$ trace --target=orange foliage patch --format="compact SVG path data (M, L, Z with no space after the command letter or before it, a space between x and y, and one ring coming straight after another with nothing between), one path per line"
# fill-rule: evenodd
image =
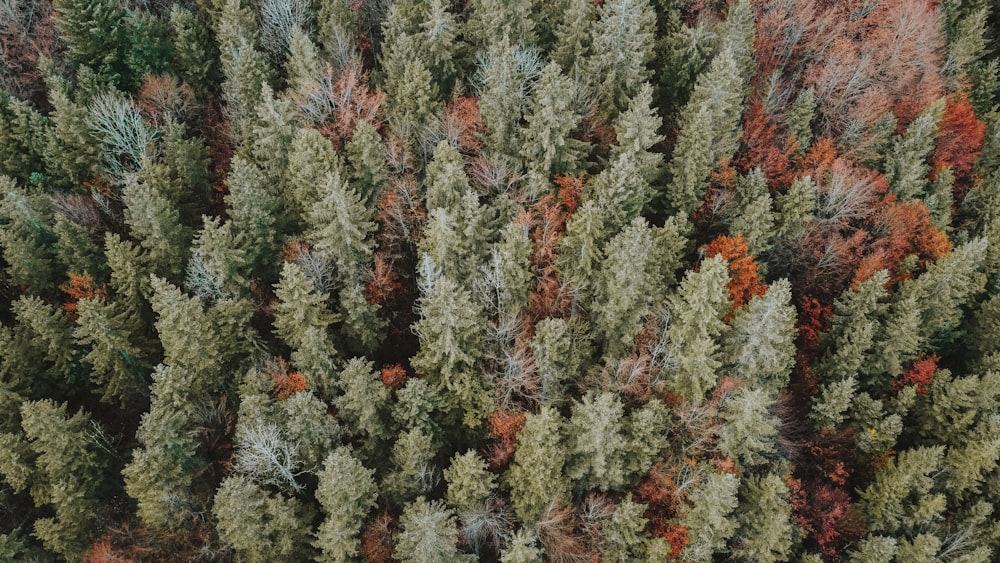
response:
M393 390L398 390L404 386L408 380L408 376L405 369L400 364L396 364L385 367L381 370L381 380L384 386Z
M897 271L899 264L906 256L917 255L922 261L935 260L949 253L952 249L952 244L946 235L931 224L928 208L923 202L918 200L903 204L897 203L896 194L889 194L884 199L878 213L873 216L871 230L884 233L881 237L876 238L869 247L868 254L860 261L852 281L854 286L868 279L877 272L885 268L893 275L889 283L894 284L909 277L909 273Z
M519 440L518 435L525 423L526 415L521 412L513 412L499 409L494 411L489 415L487 425L491 438L485 457L489 463L491 470L496 471L502 470L510 463Z
M935 150L931 158L935 172L947 167L951 168L957 183L966 180L972 174L973 164L982 151L986 127L977 117L971 103L963 97L948 96L946 107L938 128Z
M59 288L69 297L63 305L63 309L69 313L69 317L71 321L77 320L78 300L85 299L99 298L103 299L107 297L107 289L105 286L95 287L93 277L88 273L80 274L72 273L68 273L69 281Z
M279 400L284 400L295 394L308 388L308 382L304 374L298 371L290 371L290 367L287 361L282 358L280 358L264 372L270 377L274 389L275 397Z
M924 359L916 361L909 370L905 371L901 377L892 382L893 389L897 392L907 386L914 386L915 390L918 395L925 395L929 393L930 387L933 383L933 378L938 369L938 362L940 357L933 355Z
M578 208L584 181L582 177L559 176L554 180L559 188L558 195L547 194L540 199L526 212L521 214L517 220L523 225L528 226L530 238L533 243L533 251L530 259L533 268L538 275L538 283L529 296L528 316L535 321L552 316L563 316L568 313L570 302L559 281L555 262L559 242L565 233L567 221Z
M767 286L761 283L761 279L758 273L758 266L752 256L748 255L749 250L745 239L741 234L733 238L722 234L705 247L705 256L710 258L718 255L728 262L729 268L730 280L727 285L733 304L733 311L737 310L748 302L754 295L762 295L767 291Z
M788 483L792 493L791 502L795 520L808 535L806 545L817 549L828 560L839 560L838 553L842 552L843 547L863 536L865 529L859 511L844 488L816 482L807 483L797 479L791 479Z
M296 262L301 257L309 253L310 246L304 241L296 239L297 240L292 240L283 245L280 252L281 259L285 262Z
M399 531L398 518L387 512L383 512L374 518L365 528L361 539L363 560L369 563L389 563L397 561L392 556Z
M815 351L818 347L821 336L826 329L826 324L829 318L834 314L831 305L825 305L812 296L803 296L800 301L801 305L798 326L798 331L804 350Z
M464 153L477 153L481 146L481 135L485 129L478 106L478 98L471 96L457 97L446 105L444 117L444 129L448 137L458 144Z
M370 304L384 305L392 299L400 296L405 290L400 276L392 270L386 258L381 254L376 254L374 260L373 275L365 289L365 299Z
M783 137L778 134L778 128L764 112L763 104L759 101L752 104L744 115L743 142L744 148L734 162L736 169L743 175L755 168L761 168L771 190L784 191L794 181L794 175L791 169L791 157L795 153L797 146L794 142L790 143Z

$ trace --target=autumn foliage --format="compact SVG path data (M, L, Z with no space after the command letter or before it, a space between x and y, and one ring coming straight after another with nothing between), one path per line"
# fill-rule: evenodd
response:
M705 247L704 255L709 258L719 255L728 263L730 279L727 285L733 304L734 311L747 303L754 295L763 295L767 290L758 272L759 267L749 252L746 240L742 235L731 237L722 234Z

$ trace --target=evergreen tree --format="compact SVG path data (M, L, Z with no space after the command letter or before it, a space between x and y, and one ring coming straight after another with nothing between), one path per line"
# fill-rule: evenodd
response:
M559 412L549 407L544 407L536 414L528 414L523 428L519 436L519 443L514 455L514 461L503 478L510 488L510 497L513 509L519 520L526 523L536 522L552 502L563 503L571 500L569 482L562 476L566 458L566 451L560 441L562 422Z
M320 198L307 213L307 222L310 227L306 234L306 238L318 253L328 256L335 261L339 277L348 283L360 280L371 258L373 250L373 241L371 236L376 227L372 219L370 210L365 207L362 197L353 189L336 172L326 176L320 184Z
M737 312L723 336L722 351L726 368L735 376L751 379L758 386L772 394L777 394L786 387L795 360L796 314L791 304L791 286L787 280L779 280L770 286L763 296L754 296L746 306Z
M473 560L473 556L461 554L458 550L457 543L458 530L453 511L444 507L442 501L427 501L424 497L420 497L406 506L400 519L401 531L393 556L404 563L428 563L432 562L453 563Z
M932 491L935 487L933 474L938 471L944 451L944 447L922 447L901 452L876 473L874 481L860 493L865 516L872 531L882 531L892 534L901 530L912 531L937 521L946 507L946 498L942 493Z
M173 39L173 50L172 67L178 76L198 92L204 94L215 90L220 77L218 46L211 36L211 31L202 18L180 5L173 5L169 16Z
M67 45L69 59L75 64L88 65L111 82L120 82L127 78L126 55L129 49L127 22L128 12L122 4L113 0L60 0L54 4L57 25Z
M60 266L55 259L56 234L52 230L47 202L44 198L30 196L16 186L9 177L0 176L0 188L2 192L0 203L0 242L6 264L6 273L14 284L36 294L48 294L59 282Z
M140 240L153 271L157 274L176 280L182 272L192 231L181 223L177 208L150 182L135 178L130 178L122 191L122 199L125 204L125 220L129 227L132 235Z
M812 122L815 116L817 102L814 87L807 87L800 91L785 115L786 125L789 135L794 137L800 151L804 152L809 149L813 141Z
M581 64L586 58L590 51L592 33L591 28L596 18L597 7L594 3L587 0L569 0L565 5L562 15L555 28L555 36L556 42L550 55L551 60L559 64L566 73L575 74Z
M582 401L573 404L572 414L566 427L568 457L566 475L576 483L578 489L586 490L593 489L605 490L620 488L625 482L625 467L627 445L623 426L624 406L618 397L610 393L604 393L595 396L591 395L584 396Z
M931 167L925 162L933 148L936 130L944 109L944 99L934 104L911 123L904 134L896 137L892 149L887 156L888 160L885 175L895 193L899 194L901 201L908 201L923 196L927 186L927 177Z
M265 174L257 165L237 155L232 162L232 168L226 182L230 192L225 199L236 236L238 247L246 254L248 263L253 266L253 272L259 275L268 273L280 244L280 233L277 229L280 217L281 202L278 196L267 183Z
M634 503L630 494L622 500L615 509L614 514L602 526L602 530L606 543L603 560L608 562L647 561L665 560L669 555L671 546L662 538L650 538L645 530L648 522L643 516L647 505Z
M711 472L693 488L686 499L690 507L684 512L679 520L688 530L689 541L683 550L682 557L686 560L696 562L711 562L715 553L725 549L727 540L735 534L738 528L738 523L732 515L738 504L737 494L740 481L738 477L728 473L717 473Z
M531 349L540 384L539 399L545 405L558 406L565 400L566 388L583 369L589 355L589 345L586 334L581 330L579 325L560 318L546 318L535 324L535 332L530 342Z
M538 197L550 191L550 179L553 174L562 174L575 172L583 155L586 144L571 137L571 133L576 129L582 118L574 109L574 85L571 79L563 75L557 62L550 62L542 71L538 79L532 87L532 94L525 120L527 125L522 136L523 142L520 154L528 164L525 192L531 197Z
M287 213L297 220L304 220L308 212L314 204L322 199L320 187L324 185L328 176L342 177L338 171L342 165L331 143L316 129L300 127L294 131L288 150L287 181L288 194L285 198L285 208Z
M103 398L106 402L116 400L122 404L140 394L145 394L149 375L152 370L151 360L140 335L142 330L141 320L115 303L108 303L99 298L81 299L77 305L77 325L73 334L79 343L90 349L83 359L91 365L93 379L101 386Z
M280 280L274 291L279 301L275 306L275 327L277 335L294 349L298 349L306 340L306 331L310 329L324 330L336 319L325 306L329 296L315 291L313 284L296 263L285 262L282 268Z
M35 456L36 473L31 488L32 496L37 506L52 504L55 516L35 520L35 535L46 547L68 559L79 559L86 551L97 532L93 515L100 505L103 481L108 461L101 449L104 445L98 442L101 436L99 427L93 426L89 416L82 411L68 417L66 405L60 405L48 400L23 403L21 409L22 425L27 442Z
M345 148L349 164L350 176L350 183L362 196L367 205L371 206L377 201L387 186L389 175L386 150L378 131L372 124L366 121L358 121L351 139L347 143Z
M738 177L733 202L732 218L730 222L730 233L734 235L741 235L746 239L750 254L757 256L764 254L769 250L771 239L775 231L775 218L771 211L772 201L766 179L761 169L757 168L749 172L747 176Z
M316 545L322 552L321 561L353 561L358 556L360 543L358 535L367 513L376 506L377 489L373 478L374 472L364 467L352 454L349 448L339 448L329 454L323 465L323 470L318 473L319 483L316 492L316 497L326 515L316 534Z
M703 400L705 392L715 386L718 368L723 364L719 358L717 340L725 327L721 319L730 306L729 295L726 288L728 267L721 257L717 256L702 262L700 271L687 273L676 294L669 299L673 322L667 332L675 367L665 374L667 388L694 404L700 404Z
M240 559L249 562L262 562L280 560L300 560L309 558L312 554L309 546L311 509L298 499L285 497L280 493L272 493L260 487L244 476L232 475L224 480L216 493L212 513L218 520L217 528L221 539L235 550Z
M478 70L474 80L477 87L479 109L488 132L484 138L485 149L499 154L515 157L523 145L519 124L525 111L529 85L536 77L540 70L539 54L533 48L513 43L512 35L503 34L500 40L491 41L488 48L479 54Z
M765 391L752 387L744 387L723 403L720 415L723 423L719 431L719 449L722 454L735 460L743 467L759 466L767 463L769 457L774 457L776 453L774 441L777 436L780 421L769 412L773 402Z
M595 89L602 112L612 115L626 108L630 99L638 93L639 87L651 77L651 71L646 67L654 58L654 34L656 15L651 4L644 0L616 0L601 4L598 10L598 20L591 26L591 53L585 64L588 72L596 80Z
M788 488L779 476L772 472L760 477L752 476L742 482L740 494L742 510L738 510L740 525L732 540L734 545L733 554L738 560L771 563L788 560L794 546L795 531L789 499L790 493Z
M45 171L45 142L50 121L27 103L5 93L0 93L0 173L25 182L33 173L41 173Z
M494 475L488 471L486 462L472 449L463 454L455 454L451 460L449 467L444 470L443 474L448 486L446 497L448 505L456 509L459 514L483 510L489 498L496 492L496 480Z

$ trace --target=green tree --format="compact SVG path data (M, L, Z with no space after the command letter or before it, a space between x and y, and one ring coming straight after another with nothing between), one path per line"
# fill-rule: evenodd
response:
M338 562L355 560L359 553L360 542L358 537L365 517L376 504L377 490L373 477L373 471L364 467L353 455L349 448L338 448L329 454L323 465L323 470L318 473L319 483L315 494L326 516L317 532L315 545L323 552L319 560Z
M523 428L519 435L519 442L512 464L504 475L504 480L510 488L510 498L515 514L522 523L536 522L552 502L569 502L571 498L569 482L563 475L566 458L566 450L560 442L562 419L558 412L550 407L544 407L537 413L528 414Z
M730 307L729 295L726 285L728 281L728 265L718 256L702 261L700 271L686 273L676 294L669 298L668 302L674 320L667 332L671 356L675 362L675 367L665 373L667 388L696 405L703 401L705 392L715 386L718 370L722 366L717 340L725 328L722 318Z
M775 396L788 385L790 372L795 362L796 312L791 304L792 286L787 280L782 279L771 284L763 296L754 296L746 306L738 311L730 323L722 338L722 353L726 369L734 376L746 378Z
M52 505L54 516L35 520L35 535L49 549L70 560L79 559L91 544L98 531L93 515L99 507L108 461L99 442L101 429L93 424L89 416L82 411L68 417L67 407L48 400L23 403L21 409L22 425L27 442L35 456L34 463L36 470L31 490L36 506Z
M212 37L211 31L204 18L175 3L170 12L170 22L174 45L172 63L173 70L182 80L201 94L206 94L216 89L220 79L218 46Z
M540 383L539 398L543 405L558 406L565 400L567 386L582 372L590 354L588 338L588 334L581 329L580 323L573 323L561 318L546 318L535 324L535 332L529 343Z
M0 244L6 264L6 273L14 284L36 294L50 293L61 280L57 273L61 269L55 258L56 235L52 230L47 199L36 196L30 196L16 186L10 177L0 176L0 226Z
M77 305L77 325L73 333L77 342L90 349L83 359L92 366L92 377L101 388L103 401L117 401L123 405L145 393L149 375L152 370L152 359L148 354L148 344L141 336L143 329L140 318L133 316L131 312L116 303L97 298L80 299Z
M277 335L294 349L298 349L305 341L308 329L325 330L335 319L326 306L329 295L316 291L312 282L297 264L285 261L282 268L280 280L275 289L275 294L279 301L275 306L275 319L274 323Z
M420 337L421 349L411 360L414 369L440 388L448 399L449 405L461 412L466 426L477 427L489 410L490 398L475 368L477 361L482 353L485 323L483 314L467 290L462 289L448 277L435 272L428 278L422 280L422 296L418 302L420 318L413 326L414 332Z
M78 189L83 184L101 176L100 161L100 147L93 139L88 123L89 113L83 104L73 102L65 92L59 89L49 89L49 101L53 108L49 116L52 126L48 131L48 138L44 152L47 171L57 184Z
M246 255L249 264L253 265L253 273L260 275L268 274L280 246L280 233L278 228L282 204L280 197L268 184L264 172L254 163L238 155L233 158L231 170L226 182L230 192L225 199L238 246Z
M905 133L896 137L891 150L887 156L885 175L895 193L899 194L900 200L905 202L923 196L928 184L927 177L931 167L926 161L933 149L937 126L941 119L944 109L944 99L940 99L910 123Z
M893 534L901 530L913 531L939 520L946 507L946 498L944 494L935 491L934 474L938 471L944 452L944 446L918 448L902 451L877 472L871 484L860 492L863 512L871 530Z
M6 93L0 93L0 174L7 175L24 182L34 173L45 172L45 142L50 121L27 103Z
M224 480L217 490L212 511L218 522L217 528L220 539L233 548L241 560L249 562L264 562L280 560L306 560L313 554L310 545L312 509L296 498L288 498L279 493L272 493L260 487L244 476L232 475Z
M522 145L520 152L528 167L525 194L534 199L551 191L550 179L553 174L563 174L577 171L587 145L571 136L583 118L574 106L575 98L575 86L570 78L564 75L556 62L550 62L542 71L538 79L532 86L532 94L525 117L526 126L522 135Z
M638 93L639 87L651 77L652 71L646 66L653 60L654 50L656 15L651 4L645 0L615 0L601 4L598 9L598 19L591 27L591 53L585 64L586 71L597 82L594 86L602 113L613 115L627 107L630 99Z
M686 502L690 505L682 514L678 521L687 528L690 540L682 552L682 556L685 560L695 562L709 562L713 560L714 554L723 550L728 539L736 533L739 524L732 514L738 505L739 478L731 474L710 472L704 479L694 486L688 495Z
M292 137L288 151L287 180L288 194L285 198L286 212L295 220L304 220L311 207L323 198L320 188L324 185L328 176L342 177L342 174L337 172L341 167L341 163L332 145L320 132L312 128L298 127Z
M61 0L54 3L56 24L67 45L68 59L75 64L90 66L99 74L113 82L124 81L128 73L125 64L129 46L128 29L126 25L128 12L124 5L114 0Z
M645 530L648 522L643 515L647 505L634 503L630 494L619 503L611 517L601 525L606 544L602 560L611 563L622 563L630 561L654 561L665 560L669 555L671 546L662 538L651 538Z
M768 473L763 476L751 476L743 481L740 492L741 508L738 512L740 524L733 538L733 554L738 560L765 563L772 563L789 560L794 546L795 530L792 518L791 505L789 501L790 491L782 479L774 473Z
M735 460L743 467L759 466L767 463L769 457L775 456L776 452L774 441L777 436L780 421L769 412L774 401L765 390L753 387L745 387L724 401L719 417L724 421L719 431L719 451Z
M473 449L461 454L455 454L452 458L449 467L445 469L443 473L447 486L446 500L448 505L456 509L460 514L483 510L488 500L496 491L496 480L494 475L488 471L486 462Z
M351 138L347 143L345 148L349 165L351 184L362 196L367 206L375 205L388 183L389 175L386 150L378 131L372 124L366 121L359 121L356 126Z
M812 122L815 116L815 111L817 102L814 88L810 86L801 90L785 114L786 125L789 135L794 137L801 152L807 151L813 142Z
M361 279L371 259L374 243L372 236L376 228L371 212L364 204L362 197L344 181L337 172L326 176L320 184L320 198L307 213L307 222L310 227L306 234L306 238L317 252L328 257L336 263L339 277L346 282L355 282Z
M532 48L513 43L512 36L504 33L498 41L490 41L487 49L480 53L477 72L473 80L477 88L479 109L488 132L483 140L486 150L513 157L517 157L523 144L519 124L527 107L528 89L540 70L539 54Z
M133 177L128 179L122 193L122 199L125 204L125 220L133 236L140 240L141 244L147 251L146 255L154 273L177 280L183 270L192 233L189 228L182 224L177 209L170 200L148 181Z
M575 482L578 489L584 490L597 489L601 490L618 489L624 485L627 444L624 432L624 405L616 395L607 392L597 395L587 395L572 405L572 414L565 428L567 456L566 475Z
M424 497L420 497L406 506L400 519L401 530L393 556L404 563L429 563L433 562L454 563L474 560L473 556L459 553L457 544L458 530L453 511L445 507L441 501L427 501Z

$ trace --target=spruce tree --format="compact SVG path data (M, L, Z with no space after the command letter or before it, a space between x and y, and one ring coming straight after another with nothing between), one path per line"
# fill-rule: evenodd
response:
M536 414L528 414L524 426L519 435L519 443L514 455L514 461L503 477L510 489L510 497L514 511L520 521L527 523L536 522L551 503L567 503L571 500L569 482L563 475L566 458L566 451L560 441L562 419L557 411L549 407L544 407Z
M322 471L318 473L319 483L315 494L326 516L316 533L316 545L322 552L321 561L341 562L355 560L359 553L360 542L358 536L367 513L376 505L377 490L373 477L374 472L364 467L353 455L349 448L338 448L329 454L324 462Z
M217 528L221 539L233 548L240 559L249 562L263 562L279 560L300 560L312 556L310 545L312 509L297 498L289 498L262 488L241 475L231 475L224 480L217 490L212 511L218 522Z

